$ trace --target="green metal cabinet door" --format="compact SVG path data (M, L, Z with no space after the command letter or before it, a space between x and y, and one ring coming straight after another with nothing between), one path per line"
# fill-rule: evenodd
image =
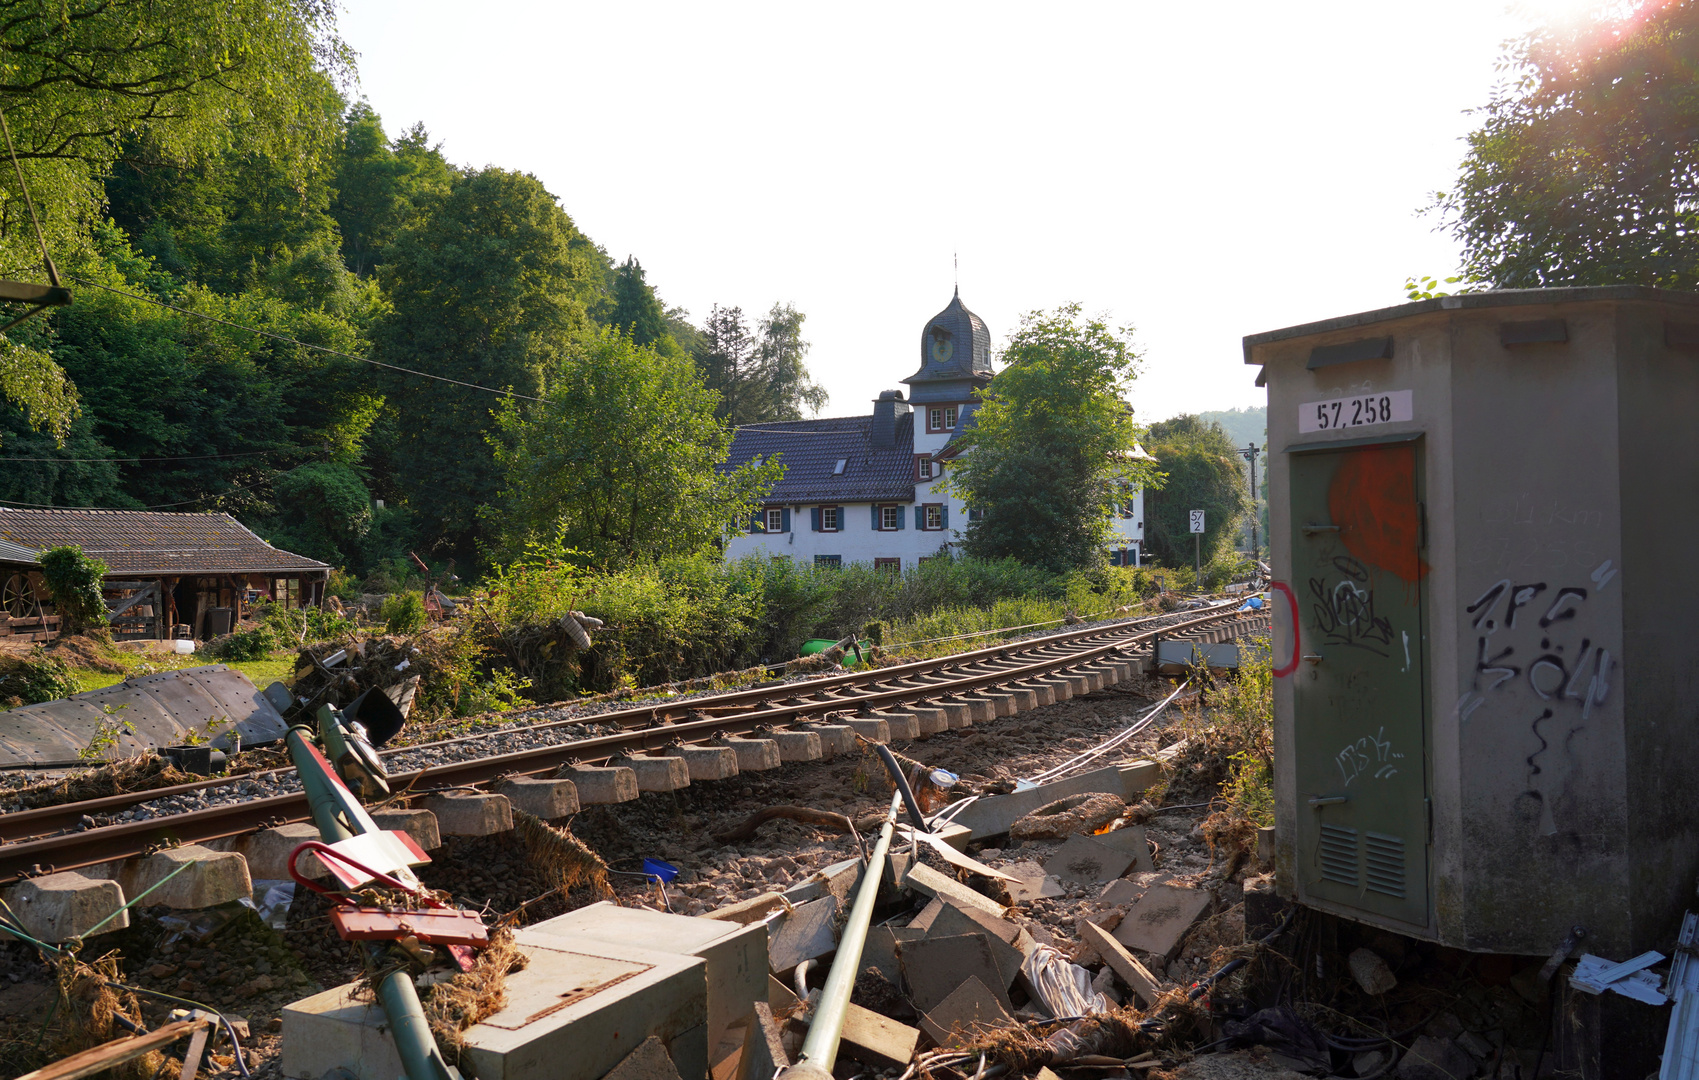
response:
M1304 895L1420 926L1429 923L1422 597L1426 572L1417 442L1295 453L1291 460L1293 590L1297 598L1300 660L1294 672L1295 747L1298 788L1298 879Z

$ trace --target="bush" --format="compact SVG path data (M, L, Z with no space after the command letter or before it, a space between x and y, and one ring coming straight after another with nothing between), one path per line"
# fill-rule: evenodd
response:
M326 597L333 596L345 603L356 603L361 600L362 594L359 583L344 569L332 569L329 574L325 589Z
M263 625L245 630L239 630L207 643L200 652L213 659L231 661L252 661L264 659L268 654L280 646L276 637L269 627Z
M422 594L417 592L402 592L389 595L383 600L378 614L390 634L415 634L426 626L427 616Z
M0 655L0 708L13 708L61 699L78 692L79 687L69 665L60 657L37 655L19 657Z
M76 545L47 549L39 557L46 585L52 595L56 611L61 618L61 632L68 635L107 623L107 607L102 593L101 582L109 569L102 561L88 556Z
M256 620L270 632L275 643L273 648L294 648L319 642L339 639L354 632L357 626L353 621L329 609L313 608L286 608L279 604L262 601L253 608Z

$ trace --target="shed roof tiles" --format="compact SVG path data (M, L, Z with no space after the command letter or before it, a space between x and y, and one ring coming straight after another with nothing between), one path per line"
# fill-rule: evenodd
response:
M870 439L873 416L862 416L760 424L739 428L723 468L729 471L750 461L758 454L765 458L778 454L785 467L785 473L763 504L910 501L914 500L913 414L896 417L896 436L891 446L873 446ZM842 474L833 472L841 459L845 464Z
M25 509L0 507L0 538L35 552L51 547L73 544L104 562L114 575L171 576L220 573L328 571L326 564L270 546L227 514L75 509Z

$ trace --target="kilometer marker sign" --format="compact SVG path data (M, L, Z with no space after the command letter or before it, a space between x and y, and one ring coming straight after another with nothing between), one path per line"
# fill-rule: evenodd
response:
M1413 418L1413 393L1410 389L1363 394L1323 401L1304 403L1299 406L1298 425L1300 433L1356 428L1386 423L1409 421Z

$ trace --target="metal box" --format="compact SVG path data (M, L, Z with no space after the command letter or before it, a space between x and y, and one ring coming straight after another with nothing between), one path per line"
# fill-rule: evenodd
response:
M1673 939L1699 873L1699 637L1684 628L1699 608L1699 296L1631 287L1501 291L1430 300L1247 337L1243 349L1268 386L1270 528L1275 586L1277 881L1282 893L1312 907L1465 950L1544 956L1578 924L1592 952L1619 959Z

